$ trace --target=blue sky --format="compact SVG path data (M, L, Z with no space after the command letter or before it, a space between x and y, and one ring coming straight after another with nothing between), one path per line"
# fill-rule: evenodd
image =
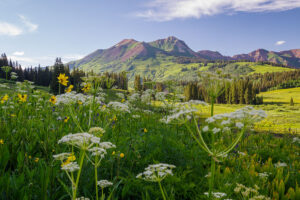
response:
M39 63L43 66L53 64L55 57L61 57L66 62L80 58L98 49L109 48L123 39L130 38L147 42L171 36L175 36L183 40L195 51L208 49L218 51L225 55L232 55L249 52L259 48L276 51L300 48L300 0L0 0L0 53L4 52L11 58L18 61L24 66L35 66Z

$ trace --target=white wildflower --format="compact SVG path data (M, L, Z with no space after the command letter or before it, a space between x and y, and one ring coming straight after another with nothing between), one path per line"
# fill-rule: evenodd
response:
M148 181L155 182L162 181L166 176L171 175L171 176L173 175L172 171L176 166L168 164L160 163L158 164L149 165L147 168L146 167L144 172L137 175L136 178L140 178L145 180Z
M79 165L75 162L71 162L67 164L66 164L61 167L61 169L69 172L73 172L79 170L80 169Z
M102 189L106 187L112 186L113 184L113 183L107 180L101 180L97 182L97 185L101 187Z
M221 131L221 129L220 128L216 128L216 127L212 129L212 132L215 134Z
M130 113L130 111L128 105L124 104L125 103L115 102L110 102L108 105L108 107L112 108L113 110L122 112L126 112Z
M59 145L61 143L66 143L70 145L75 146L79 148L87 150L95 144L99 144L100 142L100 138L95 136L88 133L78 133L74 134L69 134L65 136L64 136L58 141Z
M204 132L208 132L209 131L209 127L207 126L206 126L201 130Z

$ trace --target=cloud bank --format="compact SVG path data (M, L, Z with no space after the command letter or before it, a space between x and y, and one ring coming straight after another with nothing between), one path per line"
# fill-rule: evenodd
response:
M135 14L136 16L144 18L151 20L160 21L169 21L174 19L195 18L200 18L204 16L210 16L223 13L228 14L239 12L266 12L283 11L292 9L300 7L300 0L153 0L148 4L146 6L146 10Z
M20 22L18 23L12 23L1 21L0 22L0 37L1 35L10 36L17 36L23 34L27 32L33 32L37 30L38 29L38 25L31 22L29 19L22 15L19 15Z

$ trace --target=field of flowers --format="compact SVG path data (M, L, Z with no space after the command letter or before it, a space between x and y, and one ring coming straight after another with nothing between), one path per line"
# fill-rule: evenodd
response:
M250 107L242 107L228 114L215 114L214 104L209 104L199 101L182 102L178 96L149 90L139 93L122 92L111 90L107 92L98 87L96 78L91 77L83 86L82 93L74 93L70 84L64 94L54 96L42 90L34 90L30 82L18 83L13 93L6 84L0 84L0 199L83 199L213 199L274 199L295 200L300 199L300 161L299 156L300 138L289 134L281 135L254 131L255 126L267 117L264 111ZM61 75L60 84L67 85L68 81ZM153 100L161 102L161 106L153 106Z

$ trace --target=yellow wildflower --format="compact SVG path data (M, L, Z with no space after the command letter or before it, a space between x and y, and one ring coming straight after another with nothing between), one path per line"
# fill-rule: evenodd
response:
M78 99L78 104L81 105L83 103L79 100Z
M89 83L87 83L87 85L86 83L82 89L83 92L85 93L89 92L91 88L91 84Z
M11 114L11 117L16 117L16 115L15 114Z
M124 153L121 153L120 156L120 158L124 158L125 154L124 156Z
M61 168L62 167L70 163L70 162L71 161L67 160L61 164Z
M4 140L2 139L0 139L0 144L4 144Z
M114 152L113 150L112 155L115 155L115 151Z
M28 158L31 159L32 158L29 154Z
M27 100L27 94L18 94L19 102L26 102Z
M125 101L125 99L122 99L121 102L124 103Z
M76 158L74 154L72 154L67 158L68 159L66 160L71 162L76 160Z
M65 86L67 86L68 80L69 77L65 76L65 74L59 74L59 76L57 78L59 83Z
M145 133L149 132L148 131L145 127L143 131L145 132L143 133Z
M56 102L56 97L55 96L51 96L51 99L50 97L49 102L51 102L53 104L57 103Z
M39 158L35 158L35 160L33 161L38 162L39 160Z
M2 105L4 102L8 100L9 97L6 93L6 96L5 94L1 100Z
M64 122L67 123L69 119L69 117L65 117Z
M74 87L75 86L71 85L64 91L67 93L71 92Z

